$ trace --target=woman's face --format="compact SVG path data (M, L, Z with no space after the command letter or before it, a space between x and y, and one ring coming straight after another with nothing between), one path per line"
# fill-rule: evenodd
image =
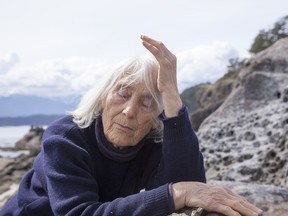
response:
M109 142L111 142L115 147L119 148L123 148L137 145L142 138L149 133L154 126L157 115L157 107L155 102L152 97L149 93L144 84L137 84L133 86L125 87L120 79L117 84L111 91L108 95L105 102L102 105L103 110L102 114L102 118L104 133Z

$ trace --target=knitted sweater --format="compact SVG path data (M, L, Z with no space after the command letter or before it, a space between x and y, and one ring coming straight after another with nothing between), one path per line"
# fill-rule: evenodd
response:
M173 198L168 184L183 181L198 181L205 182L205 176L202 155L199 151L198 140L191 126L186 108L179 116L167 119L160 115L164 125L163 143L157 143L152 139L144 138L137 146L121 150L115 148L104 138L101 117L87 128L81 130L72 120L72 116L67 116L51 124L46 130L42 139L42 148L35 160L33 168L23 177L17 194L0 210L0 215L69 215L73 216L86 215L104 216L109 215L143 215L157 216L168 215L174 211Z

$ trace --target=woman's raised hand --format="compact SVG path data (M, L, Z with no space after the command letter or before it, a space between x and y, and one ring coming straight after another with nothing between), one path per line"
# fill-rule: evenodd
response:
M179 95L177 84L177 59L175 55L169 51L163 43L155 40L147 36L143 35L141 37L143 46L149 50L159 63L159 67L157 79L157 85L158 89L162 96L165 114L168 117L172 117L177 115L182 106L182 102Z

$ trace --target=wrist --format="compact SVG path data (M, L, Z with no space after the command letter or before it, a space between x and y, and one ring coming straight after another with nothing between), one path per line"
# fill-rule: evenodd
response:
M162 99L164 108L165 116L168 117L168 118L177 116L179 112L183 106L182 100L181 99L178 93L178 92L176 93L168 93L170 94L164 93L162 95Z
M178 210L185 207L185 192L186 194L184 187L183 189L183 184L185 183L174 183L176 184L172 184L172 195L174 203L175 209L176 210Z

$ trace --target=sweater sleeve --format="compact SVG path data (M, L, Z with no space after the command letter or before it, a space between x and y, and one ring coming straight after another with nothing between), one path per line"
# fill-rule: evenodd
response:
M171 203L169 191L169 185L165 184L152 190L143 192L125 197L118 198L110 202L101 203L99 200L98 186L96 181L92 176L91 163L89 155L87 151L72 143L61 136L50 136L43 144L43 167L47 184L46 188L52 210L55 215L92 215L96 216L117 215L146 215L157 216L170 214L173 210L170 204Z
M154 187L165 183L174 182L172 183L183 181L193 181L206 182L205 172L202 153L200 152L198 139L193 129L189 118L188 113L187 106L182 111L178 116L170 118L165 118L162 114L159 118L163 121L164 127L163 137L162 154L162 158L153 178L152 182L154 182Z

